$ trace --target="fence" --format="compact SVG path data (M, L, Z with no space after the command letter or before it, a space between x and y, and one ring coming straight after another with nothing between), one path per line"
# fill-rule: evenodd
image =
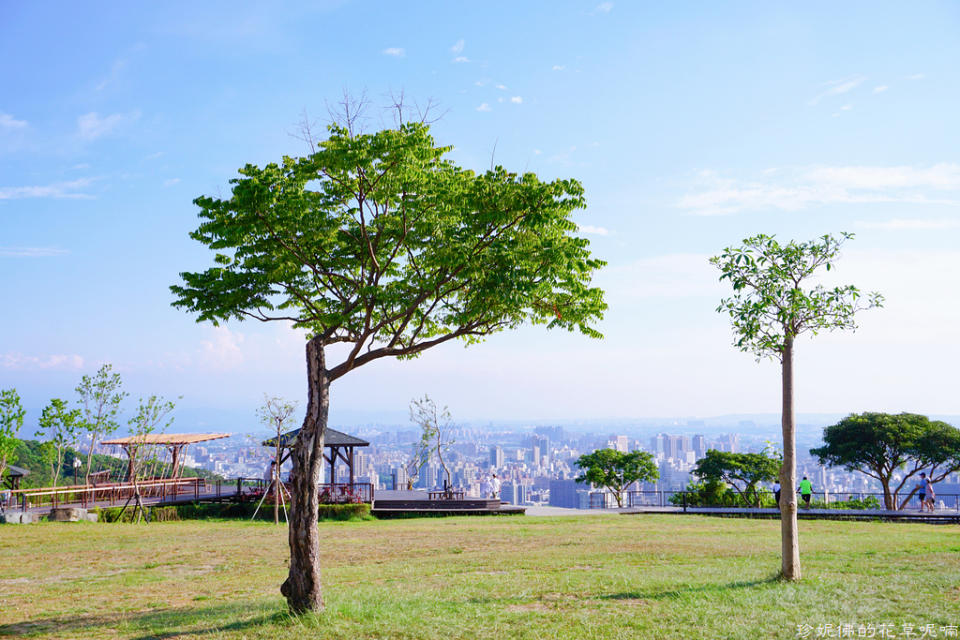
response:
M682 490L658 490L654 491L625 491L622 497L624 507L728 507L749 508L758 506L753 499L748 503L737 493L727 493L725 500L719 502L706 500L698 493ZM859 492L813 492L810 503L812 507L820 508L861 510L866 509L885 509L883 493ZM592 492L589 496L589 508L594 509L615 508L617 504L613 494L606 492ZM960 512L960 494L938 494L935 506L938 511L951 510ZM758 492L760 507L776 508L773 491L764 490ZM904 503L906 496L896 496L901 510L920 508L919 499L916 495ZM798 497L799 507L804 509L806 502Z

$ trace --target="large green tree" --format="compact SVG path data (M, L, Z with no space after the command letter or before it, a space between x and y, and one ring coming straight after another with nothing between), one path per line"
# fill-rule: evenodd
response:
M1 479L8 463L16 462L15 453L19 443L18 435L23 424L26 412L22 406L20 398L16 389L10 389L0 390L0 477Z
M845 240L852 238L852 234L842 233L839 239L827 234L814 241L780 243L772 236L761 234L744 240L740 246L727 248L709 261L721 271L720 279L728 281L734 290L733 296L722 300L717 311L729 315L734 329L736 346L743 351L754 353L757 359L772 358L781 362L783 459L779 482L785 487L796 487L796 451L793 364L795 339L803 333L814 335L824 330L855 329L855 313L861 309L879 306L883 300L876 292L862 298L859 290L851 285L828 288L820 284L809 285L818 269L830 270ZM797 522L797 499L794 491L782 491L781 498L782 577L788 580L799 580L801 576Z
M817 456L822 464L844 467L847 471L856 471L876 479L881 483L886 509L896 510L904 507L916 490L916 481L909 480L921 471L926 471L932 482L939 482L948 475L960 469L960 430L944 422L931 420L926 416L908 413L892 414L867 412L860 414L851 414L836 424L825 428L823 436L824 446L810 450L811 455ZM899 501L899 493L906 485L913 488L903 501Z
M778 454L764 453L746 453L724 452L710 448L702 459L698 460L692 474L705 481L715 481L727 483L739 493L745 504L761 505L758 485L762 482L770 482L778 477L782 463L782 457Z
M314 154L260 167L247 164L239 173L228 198L197 197L202 222L191 236L215 251L214 266L202 272L180 274L184 283L172 287L176 306L197 313L199 321L255 320L285 322L306 330L307 411L292 455L289 576L280 588L293 612L322 609L317 521L318 489L331 383L359 367L383 357L411 358L429 348L458 339L471 344L490 334L528 322L600 336L592 326L606 308L601 290L590 286L591 276L604 263L590 256L587 240L577 236L571 214L585 205L582 186L574 180L541 181L532 173L517 175L499 167L478 175L444 158L450 148L437 145L424 124L407 124L367 135L334 124Z
M606 488L613 494L619 508L623 506L623 492L630 485L638 481L642 482L656 480L659 476L659 471L652 455L643 451L637 451L626 453L608 448L604 448L580 456L576 463L582 473L576 478L576 482L586 482Z

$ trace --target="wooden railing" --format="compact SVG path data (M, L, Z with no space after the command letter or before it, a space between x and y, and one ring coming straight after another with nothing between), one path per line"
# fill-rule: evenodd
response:
M136 482L136 486L132 483L114 483L99 485L76 485L61 487L50 487L14 490L10 492L12 500L26 508L32 508L46 506L56 507L61 504L79 504L83 507L91 507L97 504L108 504L113 505L132 496L138 486L142 496L146 498L159 497L162 501L169 497L192 494L196 500L207 487L204 478L178 478L176 479L150 479Z

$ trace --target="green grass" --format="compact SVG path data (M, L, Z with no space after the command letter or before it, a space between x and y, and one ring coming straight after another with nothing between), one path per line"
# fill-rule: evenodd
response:
M960 535L957 527L912 524L800 521L804 580L795 584L779 582L779 523L775 521L648 515L562 518L461 518L322 523L326 611L294 620L287 613L277 589L286 572L286 528L258 522L199 521L117 525L55 523L0 527L0 635L59 638L514 638L796 638L798 624L893 624L900 638L903 624L960 625Z

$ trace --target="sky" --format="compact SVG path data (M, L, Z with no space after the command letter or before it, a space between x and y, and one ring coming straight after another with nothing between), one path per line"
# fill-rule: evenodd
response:
M573 215L594 254L609 264L595 277L609 305L597 340L535 326L497 335L478 345L445 344L412 361L378 360L338 380L331 391L331 421L386 412L403 416L411 399L428 393L461 420L566 420L779 412L779 365L736 350L728 319L715 309L729 292L707 258L757 232L800 241L845 231L854 233L829 280L884 294L886 307L859 315L859 330L799 340L796 359L797 409L810 414L876 411L960 414L957 384L960 260L960 5L945 2L643 3L611 2L362 3L345 1L300 3L1 3L0 14L0 282L5 296L0 323L0 388L15 387L31 409L57 396L72 400L79 377L111 362L133 397L162 393L184 408L253 412L265 393L305 401L304 337L283 324L231 323L216 328L170 306L178 274L212 265L210 251L188 237L198 224L194 197L229 194L229 181L245 163L264 164L309 152L296 133L305 117L322 133L344 95L367 99L366 128L393 126L388 107L401 92L407 104L434 104L432 132L457 164L480 171L496 164L548 178L576 178L585 187L587 207Z

